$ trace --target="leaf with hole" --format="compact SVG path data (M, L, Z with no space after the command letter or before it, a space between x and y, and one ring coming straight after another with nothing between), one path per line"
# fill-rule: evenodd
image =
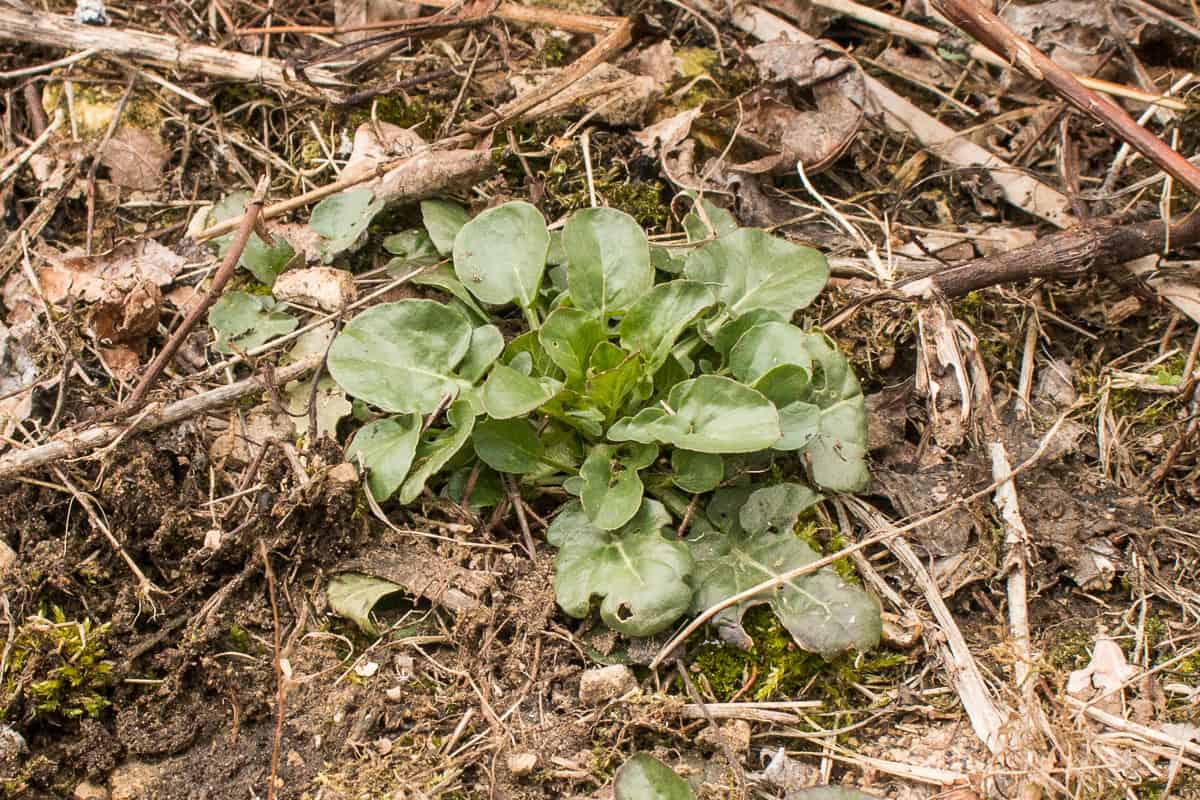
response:
M567 259L568 292L575 308L595 312L602 318L630 307L650 290L653 283L653 272L646 235L636 221L626 213L608 208L590 208L574 213L563 229L563 245Z
M347 460L366 467L368 486L375 500L381 502L387 499L401 486L408 474L414 458L421 431L421 419L419 415L411 414L378 420L363 426L355 435L346 449L345 456Z
M578 502L569 503L547 529L547 540L557 547L555 589L559 605L572 617L583 618L589 613L593 598L600 598L600 617L610 628L630 636L648 636L667 628L687 610L692 592L687 580L694 563L686 545L664 537L664 528L670 536L670 516L658 501L644 500L634 518L618 531L606 531L592 524Z
M297 327L298 321L292 316L280 310L287 307L269 297L238 292L227 292L209 309L208 318L209 324L217 334L214 349L221 353L232 354L235 350L247 351L262 345L275 338L289 333Z
M797 245L756 229L740 229L697 249L688 256L684 272L688 279L702 283L711 288L731 316L737 317L757 309L770 310L789 318L797 310L808 306L824 287L828 277L828 267L825 257L817 250Z
M371 189L360 187L326 197L315 206L310 217L309 227L323 238L322 256L327 264L338 254L356 246L365 235L372 220L385 206L384 201L376 199Z
M639 471L653 463L658 453L658 446L637 444L621 446L598 444L593 446L582 466L580 473L582 484L580 498L585 512L592 523L603 530L614 530L626 524L640 508L644 489Z
M516 200L485 211L465 224L459 231L454 241L453 256L455 274L473 295L483 302L493 304L515 303L526 309L536 300L546 261L549 239L544 219L535 206Z
M328 353L329 372L347 392L390 412L428 414L437 409L446 397L453 400L467 383L453 372L469 351L473 329L461 314L439 303L428 300L410 299L376 306L361 313L351 321L335 339Z
M615 800L694 800L695 796L687 783L672 770L660 761L644 753L638 753L629 759L618 769L614 784Z
M611 427L607 437L612 441L656 442L702 453L745 453L770 448L781 436L779 416L774 406L763 395L751 388L725 377L705 375L677 384L671 391L666 402L667 408L653 406L644 409L635 416L622 419Z

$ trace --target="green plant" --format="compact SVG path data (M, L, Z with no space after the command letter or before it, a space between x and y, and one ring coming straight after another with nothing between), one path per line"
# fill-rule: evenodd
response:
M799 514L822 499L801 477L824 490L856 491L867 482L865 410L861 388L844 355L824 333L796 328L789 319L818 296L829 274L821 253L737 224L727 213L703 201L685 221L687 245L653 248L632 216L607 208L584 209L552 235L538 210L524 202L509 202L473 217L445 200L422 203L423 228L394 234L383 245L397 257L390 268L447 293L450 300L409 299L368 308L349 322L328 348L328 369L342 390L387 414L358 430L347 454L367 468L373 498L410 503L445 469L462 496L464 468L474 469L479 485L497 485L497 474L514 476L531 492L554 484L574 495L547 531L547 540L558 549L556 587L559 603L572 616L585 617L597 598L604 623L630 636L656 633L686 614L818 557L793 531ZM827 655L877 642L879 610L871 598L827 569L787 582L777 591L724 611L716 622L734 641L748 642L739 620L749 604L768 603L803 647ZM329 213L315 214L325 235L342 248L363 230L357 217L339 234ZM375 214L369 198L337 203L338 213ZM766 472L788 478L774 487L748 479ZM673 535L677 517L691 523L686 540Z
M24 695L27 717L54 719L96 717L109 705L107 694L111 681L112 663L106 660L109 624L95 625L89 618L81 621L67 620L61 609L54 606L51 619L31 616L14 637L9 672L10 678L5 687L4 706L11 709L18 695Z

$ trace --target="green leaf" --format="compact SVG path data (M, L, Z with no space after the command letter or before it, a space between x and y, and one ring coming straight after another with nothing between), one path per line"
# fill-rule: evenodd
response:
M645 361L640 354L629 355L619 348L607 342L602 342L594 349L587 383L586 396L609 417L617 413L636 387L646 369Z
M697 242L720 237L736 231L739 227L736 220L730 212L715 205L703 197L698 197L692 210L684 217L683 225L688 237L689 242Z
M213 305L208 314L208 322L217 335L214 347L218 352L229 354L234 352L234 347L240 350L250 350L297 328L298 321L292 316L281 311L286 305L277 303L269 297L238 292L227 292Z
M861 491L870 480L866 462L867 444L867 422L865 402L860 385L847 359L824 333L807 334L804 346L804 357L810 358L812 365L810 394L800 399L818 406L820 410L819 432L808 441L800 451L816 484L831 490L848 492Z
M558 603L569 616L582 619L589 613L593 596L601 598L600 617L609 627L628 636L648 636L667 628L687 610L692 591L686 579L693 569L693 560L685 544L664 538L663 528L669 529L672 520L660 503L644 499L634 518L618 531L605 531L593 525L578 502L568 503L547 530L547 541L561 549L557 555L555 587Z
M543 466L544 446L536 431L530 423L523 419L497 420L488 419L476 426L473 437L474 447L477 455L487 465L500 472L518 474L533 473Z
M784 316L774 311L766 309L756 309L738 317L724 322L711 338L713 347L727 361L733 348L742 335L755 326L769 322L780 322L784 323L788 321Z
M373 609L384 598L402 591L402 587L392 582L359 573L348 572L334 575L326 589L326 596L331 610L337 615L353 621L363 632L376 637L382 633L372 616Z
M677 487L689 493L702 493L710 491L718 486L724 478L724 459L716 454L695 452L683 449L675 449L672 454L672 480Z
M479 467L469 500L469 510L478 511L496 506L505 493L498 474L493 470L476 462ZM475 467L469 466L455 471L450 477L445 488L445 495L455 502L461 505L468 480Z
M436 251L443 256L448 256L452 253L455 239L459 231L467 222L469 217L465 209L456 203L441 199L423 200L420 205L423 222Z
M640 225L629 214L609 208L589 208L575 213L566 223L563 233L563 244L568 260L568 290L573 304L579 309L596 312L603 318L630 307L651 289L653 278L648 242Z
M382 244L385 250L397 257L388 266L389 274L403 274L410 271L414 267L431 265L440 261L440 256L427 232L421 229L409 229L386 237Z
M772 448L782 451L802 449L820 430L821 411L819 407L803 398L808 398L812 390L808 371L803 367L792 364L782 364L767 372L753 384L754 388L764 394L776 407L780 415L782 437Z
M655 269L671 275L678 275L683 272L687 250L679 248L672 248L661 246L651 246L650 251L651 264Z
M622 320L619 327L621 345L629 352L641 352L652 369L656 370L666 359L679 336L693 321L714 304L713 294L703 285L694 281L678 280L656 285L632 306Z
M329 372L347 392L387 411L401 413L431 413L439 407L445 397L456 398L464 382L452 373L467 353L472 339L472 328L461 314L437 302L419 299L410 299L374 306L355 317L335 339L328 353Z
M764 603L769 605L799 646L828 658L850 648L866 651L877 645L881 628L879 607L875 601L861 589L847 583L830 568L826 568L784 583L774 591L764 593L720 612L713 618L724 639L745 647L753 645L740 623L747 608ZM697 589L692 605L693 612L697 613L764 581L817 560L818 554L791 532L777 533L759 531L706 537L703 560L699 561L693 581Z
M400 489L398 499L401 504L411 503L422 493L429 478L441 470L457 454L470 438L475 425L476 415L469 402L458 399L447 410L446 417L450 427L443 430L430 429L424 433L417 447L411 470Z
M492 369L483 388L482 398L484 407L490 417L501 420L527 415L554 397L562 389L562 384L554 379L545 377L529 377L504 364L496 364Z
M659 453L656 445L617 446L598 444L593 446L582 466L580 474L583 482L580 495L583 507L590 521L602 530L614 530L626 524L640 508L644 489L639 471L653 463Z
M327 263L336 255L355 246L364 234L373 219L385 206L384 201L375 199L374 192L368 188L360 187L326 197L313 208L308 226L325 240L322 249L323 260Z
M811 335L786 322L766 322L748 329L737 341L729 354L729 367L734 377L750 385L779 365L787 364L800 366L811 373L813 355L809 352Z
M610 441L657 442L703 453L736 453L753 452L771 447L781 436L779 416L774 406L759 392L725 377L706 375L676 385L671 391L666 404L671 409L652 407L644 409L632 418L627 417L613 425L607 434Z
M383 419L367 424L357 432L345 451L346 459L358 465L360 459L368 471L367 478L368 486L375 500L382 502L390 497L403 483L413 462L421 431L422 421L420 415L410 414L403 416Z
M256 232L252 232L237 264L250 271L259 282L271 287L278 275L282 273L295 255L295 251L285 238L274 234L272 244L265 243ZM250 192L233 192L215 206L210 216L210 223L222 222L242 215L251 197ZM231 233L213 240L218 247L218 254L224 258L237 234Z
M508 342L502 355L502 361L526 375L553 376L558 375L558 368L542 346L539 339L539 331L528 330Z
M739 512L739 522L743 530L752 531L793 532L799 518L800 514L820 501L822 497L806 485L795 483L782 483L757 490L750 494Z
M569 384L578 384L584 377L593 349L600 343L606 341L604 326L594 314L570 307L559 307L548 315L538 332L539 341L546 354L565 374Z
M799 246L756 229L738 230L697 249L688 257L685 267L685 277L709 286L734 318L757 309L774 311L789 318L797 310L810 304L824 287L828 277L828 265L823 255L815 249Z
M489 316L478 304L475 299L462 283L457 278L450 264L443 264L410 277L411 283L418 285L431 286L444 291L463 303L475 317L477 321L484 322L489 321ZM394 270L389 263L389 274L398 277L411 273L411 265L404 265L404 269Z
M514 302L526 309L536 300L547 256L549 237L543 216L535 207L525 202L515 201L485 211L465 224L458 233L454 243L453 254L455 274L474 296L485 303L500 304Z
M617 772L614 785L615 800L694 800L694 795L688 784L666 765L645 753L638 753L625 762Z
M497 360L504 349L503 335L497 327L489 324L473 328L469 348L458 368L458 373L462 379L470 383L478 381Z
M312 378L288 383L284 389L284 405L298 436L306 436L308 431L310 398L316 407L316 433L319 438L326 435L336 438L336 428L341 419L348 415L352 409L352 405L347 399L345 393L330 376L324 375L319 380L314 394Z

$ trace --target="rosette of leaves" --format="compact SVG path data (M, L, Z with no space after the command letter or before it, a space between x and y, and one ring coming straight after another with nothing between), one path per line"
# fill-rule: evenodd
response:
M547 537L559 549L557 586L560 604L571 614L585 615L597 598L606 624L634 635L650 634L671 625L692 606L696 560L669 532L675 524L663 505L648 496L647 485L705 494L725 480L729 459L763 453L827 491L856 491L867 482L865 411L861 389L846 359L823 333L796 328L789 320L819 294L829 274L822 254L755 229L739 229L723 211L688 220L691 243L654 249L632 216L603 207L577 212L552 236L537 208L523 202L508 202L471 218L445 200L422 203L425 230L400 231L386 241L396 273L422 267L424 283L446 293L446 300L411 299L374 306L352 319L329 347L328 370L344 390L383 414L356 433L348 451L367 468L369 488L377 500L412 501L433 481L447 482L478 461L482 469L512 476L525 488L559 484L580 499L561 512Z

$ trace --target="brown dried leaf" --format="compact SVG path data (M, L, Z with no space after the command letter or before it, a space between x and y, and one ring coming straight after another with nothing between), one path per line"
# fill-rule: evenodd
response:
M662 84L655 78L634 74L610 64L603 63L598 65L580 80L532 109L529 113L535 115L551 113L569 114L573 111L588 112L595 121L617 126L640 126L650 109L661 94ZM560 70L548 70L539 73L514 76L509 80L519 97L558 77Z
M60 253L48 247L40 248L38 254L48 265L39 268L37 274L47 301L60 304L70 296L88 303L102 299L110 285L127 292L143 281L148 281L160 287L170 285L186 263L185 259L152 239L136 241L122 243L107 253L88 256L77 250Z
M121 126L105 145L100 155L100 163L109 169L111 183L123 188L146 191L156 189L161 183L163 169L171 154L156 132L133 126Z
M99 341L134 345L137 350L143 349L145 336L154 331L158 324L163 297L160 288L151 281L143 280L128 292L124 292L111 285L104 298L93 306L90 322L91 332Z

